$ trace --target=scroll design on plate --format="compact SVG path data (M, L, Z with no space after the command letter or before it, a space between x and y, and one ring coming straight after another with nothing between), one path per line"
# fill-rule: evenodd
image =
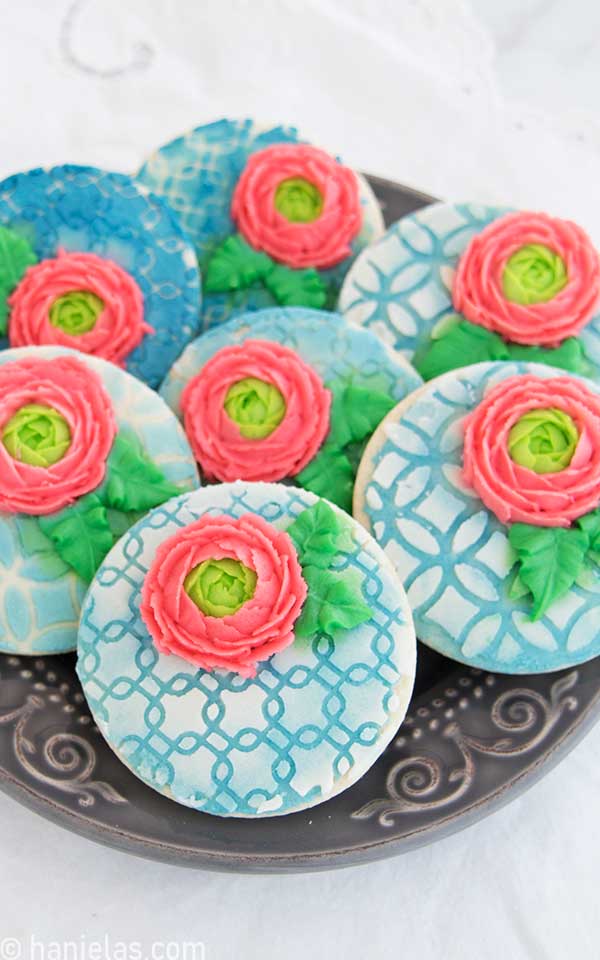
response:
M13 710L0 714L0 726L14 724L12 743L15 756L26 773L39 782L76 796L79 805L84 808L93 806L98 795L112 804L127 803L126 799L107 782L91 779L96 765L96 753L91 744L79 735L67 732L60 732L48 735L38 748L26 730L32 717L45 706L44 698L36 694L29 694L21 706ZM41 768L45 761L48 772Z
M498 731L508 735L494 739L483 739L469 735L456 721L448 723L441 736L454 744L460 756L460 763L447 768L439 756L423 754L405 758L393 764L386 777L387 796L370 801L351 814L352 818L363 820L376 816L381 827L394 826L394 818L399 815L438 809L450 805L465 795L473 785L476 771L476 755L481 754L501 759L526 754L540 745L554 728L565 711L574 712L579 704L576 697L569 693L577 683L579 672L575 670L552 683L548 699L534 689L514 688L503 692L493 702L490 713L493 732Z

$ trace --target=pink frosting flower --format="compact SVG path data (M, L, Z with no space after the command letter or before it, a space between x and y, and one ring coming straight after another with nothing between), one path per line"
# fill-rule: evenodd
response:
M223 481L246 480L275 481L298 474L315 455L329 431L330 391L325 388L316 372L291 349L272 341L246 340L243 344L221 348L186 385L181 398L185 429L197 460L207 478ZM238 425L225 411L225 400L231 386L247 378L256 378L277 387L285 402L285 413L279 425L266 437L260 440L243 436Z
M567 527L572 521L597 508L600 502L600 397L586 388L580 381L566 377L541 378L531 375L519 375L503 381L489 391L476 409L466 418L464 448L464 481L477 492L486 506L504 523L521 522L533 525ZM508 451L508 439L511 428L530 410L556 408L568 414L576 425L579 435L575 452L568 467L555 473L540 474L513 461Z
M77 498L95 489L104 479L106 459L111 449L117 429L111 401L98 375L82 362L73 357L62 356L52 359L25 359L0 365L0 435L8 422L22 407L38 403L56 410L67 422L71 435L70 446L62 458L49 467L33 466L14 458L0 441L0 511L33 515L47 515L68 506Z
M307 145L281 144L268 147L251 155L238 181L232 199L231 214L245 240L256 250L264 251L274 259L293 268L329 268L339 263L351 254L351 242L360 232L362 221L357 175L322 150ZM313 186L320 195L320 212L309 222L291 221L276 208L276 193L283 182L301 180Z
M494 221L472 239L460 259L452 290L454 308L469 320L501 335L506 339L517 343L555 347L568 337L576 335L589 320L598 304L600 292L600 263L598 255L586 233L574 223L538 213L517 212L506 215ZM504 294L502 280L507 261L521 248L530 244L539 244L548 248L561 258L566 269L567 283L550 300L525 304L508 300Z
M208 513L159 545L142 589L141 615L159 651L166 654L173 653L208 671L218 668L234 671L246 677L255 676L257 664L294 642L293 627L306 597L307 589L293 544L287 533L279 531L259 516L248 514L236 519L225 515L211 517ZM255 593L232 615L217 617L204 614L184 590L184 581L189 572L206 560L234 559L256 573Z
M56 258L48 259L28 268L23 278L8 299L10 309L9 338L12 347L54 344L73 348L85 353L95 355L121 365L132 350L139 345L145 335L154 331L144 320L144 305L141 291L133 277L115 263L91 253L69 253L60 249ZM73 333L51 322L51 309L58 299L74 292L83 292L95 295L103 305L91 329L78 333Z

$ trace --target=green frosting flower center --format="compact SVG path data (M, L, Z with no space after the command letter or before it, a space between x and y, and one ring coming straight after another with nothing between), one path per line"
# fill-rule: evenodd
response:
M34 466L48 468L63 458L71 444L71 431L65 418L53 408L38 404L28 404L19 409L4 426L2 433L2 441L9 454L16 460Z
M505 297L510 301L525 305L549 301L559 293L567 284L568 278L565 262L556 252L543 244L531 243L521 247L507 260L502 277L502 286Z
M286 413L286 405L284 397L276 386L254 377L249 377L236 382L228 389L223 406L227 414L238 426L242 436L252 439L262 439L270 435L279 425Z
M95 294L89 291L79 290L74 290L66 293L56 299L52 304L49 311L49 319L52 326L60 329L68 335L77 336L84 334L92 330L105 306L104 302Z
M294 177L282 181L276 189L274 202L276 210L289 221L295 223L311 223L321 215L323 207L323 197L318 188L312 182L300 177Z
M510 431L508 439L508 450L513 461L539 474L556 473L568 467L574 455L579 439L579 432L573 419L565 412L556 408L531 410L518 420Z
M230 558L205 560L190 571L184 581L184 589L196 606L206 615L220 618L234 614L254 595L257 579L256 573L237 560Z

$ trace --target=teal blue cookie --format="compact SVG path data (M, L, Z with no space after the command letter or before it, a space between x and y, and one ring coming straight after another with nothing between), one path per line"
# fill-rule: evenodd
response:
M74 649L81 604L88 585L88 579L76 571L83 559L77 552L77 542L89 537L90 548L101 558L124 531L143 511L143 504L153 501L157 503L173 495L175 490L190 490L198 485L198 477L193 457L182 430L168 407L154 391L121 369L105 361L63 348L49 347L32 347L0 352L0 371L6 364L25 359L73 357L99 376L112 404L118 430L105 473L106 482L60 512L40 517L0 511L0 651L22 655L62 653ZM0 422L0 436L6 425ZM101 503L92 498L97 495Z
M491 389L518 374L534 374L537 378L564 377L566 372L543 365L506 363L477 364L448 373L428 383L390 413L373 436L359 468L355 490L354 513L384 549L406 587L419 639L444 655L480 669L510 673L536 673L568 668L600 654L600 567L593 552L587 562L572 567L575 577L537 618L522 560L514 533L518 525L502 523L466 481L463 473L464 421ZM547 579L570 575L560 551L558 556L549 552L545 567ZM571 382L584 384L591 393L600 394L600 386L591 381L570 376ZM575 554L584 539L574 523ZM532 527L534 535L547 527Z
M64 165L48 169L39 168L10 176L0 183L0 225L28 247L33 257L20 259L16 275L14 258L8 261L10 237L4 232L0 237L0 348L49 343L44 339L11 338L10 313L7 303L23 270L34 262L57 258L62 253L93 254L120 269L131 279L142 297L145 332L137 346L114 360L154 388L159 385L168 369L184 347L200 331L201 283L194 251L169 205L126 175L86 166ZM106 339L103 353L96 348L96 355L113 358L110 352L119 340L120 331L115 329ZM124 300L123 325L131 321L131 306ZM76 350L80 330L71 343L59 342ZM113 291L111 301L122 295ZM83 352L95 352L82 347Z
M317 626L259 664L253 678L225 669L206 670L173 653L160 653L140 612L143 585L160 545L201 518L262 518L276 537L321 500L307 492L280 485L235 483L209 487L170 501L140 520L110 552L91 586L84 605L78 640L78 674L95 720L112 749L136 775L154 789L189 807L219 816L260 817L290 813L318 804L347 788L366 772L395 734L405 714L413 684L415 665L415 637L405 595L386 556L358 523L338 512L344 530L343 543L332 549L330 577L351 579L356 584L352 604L361 608L360 624L333 632ZM307 617L313 617L315 599L310 585Z
M577 337L569 337L557 348L524 347L518 344L506 345L502 338L467 320L453 309L452 287L459 260L471 241L489 225L510 212L508 208L465 203L459 204L439 202L399 220L356 258L344 281L338 303L338 310L350 321L370 329L410 360L426 380L458 367L485 361L504 360L545 363L585 376L600 377L600 311L596 310Z
M334 266L321 269L318 264L305 263L306 267L318 267L308 277L298 278L299 271L289 271L281 262L267 284L262 276L265 265L271 270L275 261L265 263L264 254L255 254L242 243L234 249L227 248L221 262L231 270L242 248L239 270L229 289L223 291L210 284L212 260L227 239L237 236L238 228L231 215L232 200L236 186L250 158L259 151L278 145L305 143L294 126L263 126L250 119L223 119L196 128L160 147L146 160L136 177L155 193L166 198L195 247L204 278L203 329L209 329L242 312L280 305L305 305L332 308L345 275L357 253L383 233L384 225L379 205L369 185L363 177L358 177L361 226L351 243L350 253ZM338 187L334 184L329 187L330 197L337 195ZM303 206L297 217L312 217ZM325 211L328 221L335 221L336 217ZM313 298L321 293L325 296L317 302ZM307 200L305 193L300 195L300 200Z

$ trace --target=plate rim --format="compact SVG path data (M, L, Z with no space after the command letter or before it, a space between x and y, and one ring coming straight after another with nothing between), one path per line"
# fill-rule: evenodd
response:
M252 874L268 874L312 872L348 867L398 856L457 833L502 808L525 793L555 767L594 727L600 715L600 683L596 692L575 723L567 728L557 741L553 741L525 770L489 794L474 800L468 805L439 818L434 824L425 824L397 837L385 837L369 842L323 851L312 851L295 854L220 852L150 839L115 825L101 824L77 810L69 809L41 791L29 786L0 766L0 791L55 825L112 849L146 859L194 869Z

